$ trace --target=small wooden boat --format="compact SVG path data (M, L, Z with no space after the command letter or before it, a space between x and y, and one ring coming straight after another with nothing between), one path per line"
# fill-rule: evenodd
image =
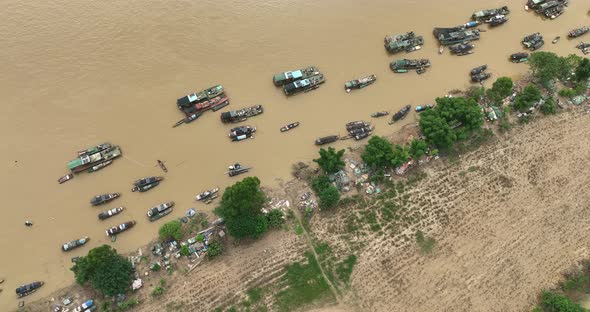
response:
M379 111L381 112L376 112L372 114L371 113L371 117L376 118L384 116L389 115L389 112L387 111Z
M411 105L407 105L403 107L397 112L397 113L393 115L391 121L390 120L389 124L392 124L397 121L405 118L410 111L411 107Z
M553 44L555 44L560 40L560 36L556 36L552 41Z
M86 237L68 242L62 245L62 247L61 247L63 251L69 251L73 249L81 246L85 244L89 241L89 237L87 235Z
M211 197L204 201L205 204L209 204L213 202L218 196L218 194L214 194L216 195L212 195Z
M299 122L295 122L286 125L280 128L281 133L282 132L285 132L295 128L299 126L300 124Z
M113 236L129 229L133 227L136 223L135 221L128 221L117 226L110 228L105 231L107 236Z
M164 172L168 172L168 171L165 165L164 164L161 160L157 160L158 165Z
M244 173L248 172L251 168L252 167L241 167L241 168L228 171L228 172L225 173L228 174L229 177L233 177L238 175Z
M215 189L208 190L201 193L196 196L195 199L198 201L203 201L218 193L219 189L220 188L213 188Z
M98 218L101 220L104 220L118 214L124 210L124 207L122 206L120 207L112 208L112 209L102 212L98 214Z
M100 205L115 199L119 197L120 195L120 193L110 193L108 194L97 195L91 199L90 203L95 206Z
M444 50L444 46L441 45L439 48L438 52L439 54L443 54Z
M71 173L69 174L68 174L59 178L58 181L59 185L60 184L64 183L72 179L75 176Z
M91 167L91 168L88 169L87 172L94 172L104 168L105 167L109 165L113 162L113 160L110 160L103 162Z
M32 283L20 286L16 289L16 293L19 299L20 298L26 296L34 292L39 288L45 284L41 281L37 281Z

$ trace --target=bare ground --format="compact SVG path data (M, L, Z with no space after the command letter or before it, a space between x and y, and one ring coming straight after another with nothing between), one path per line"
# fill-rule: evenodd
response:
M496 138L497 143L485 145L473 152L465 154L456 162L435 164L426 170L426 177L416 182L396 183L394 190L370 199L357 198L334 213L313 217L310 225L314 242L328 242L335 259L354 254L359 258L349 285L338 285L343 296L336 296L342 304L312 310L316 312L383 311L527 311L534 305L539 291L553 286L561 277L561 272L580 260L589 257L590 217L588 212L590 197L585 190L590 181L590 169L584 165L590 157L590 115L578 109L549 118L541 118L526 126L514 128L508 135ZM273 295L280 287L285 265L303 259L303 252L310 249L304 235L297 235L291 228L286 231L276 231L259 241L231 248L219 259L205 263L187 275L172 280L165 296L157 301L148 295L149 284L140 296L142 302L136 311L210 311L217 307L238 306L247 299L246 290L253 288L267 289L261 302L273 311ZM431 254L420 253L414 237L417 229L436 239L436 246ZM303 189L302 181L295 180L284 185L285 196L294 202Z

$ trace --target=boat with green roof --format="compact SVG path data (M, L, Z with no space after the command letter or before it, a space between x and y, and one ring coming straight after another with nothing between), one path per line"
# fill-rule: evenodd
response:
M83 151L77 152L79 157L68 162L68 168L74 173L81 172L87 170L91 172L95 171L105 166L99 166L100 164L108 162L122 155L121 149L117 146L106 143L108 145L100 145Z
M273 83L277 86L282 86L291 82L308 78L312 76L320 74L316 67L312 66L296 70L284 72L273 76Z

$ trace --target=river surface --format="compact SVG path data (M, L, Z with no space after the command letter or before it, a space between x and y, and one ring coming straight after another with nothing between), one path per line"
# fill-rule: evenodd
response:
M0 311L16 308L15 286L37 280L46 281L46 285L26 300L35 300L73 282L70 257L83 255L91 248L107 242L121 252L133 251L155 237L160 224L182 215L190 206L209 213L213 207L193 202L194 194L214 186L225 187L238 180L223 176L227 165L237 161L254 168L250 173L259 177L265 186L276 186L290 177L291 163L313 159L318 152L312 141L321 136L345 133L345 122L369 118L370 113L382 110L395 111L405 104L421 105L452 89L468 87L468 69L486 63L495 77L523 73L527 65L507 62L508 55L522 50L521 37L540 30L547 40L543 51L580 54L574 47L580 40L567 41L565 32L589 23L587 2L574 0L559 19L550 22L523 10L522 1L512 1L509 23L483 33L472 55L461 57L438 55L432 27L449 27L467 22L474 10L503 6L506 1L408 1L265 0L137 1L65 1L61 0L29 1L4 0L0 1L0 104L2 143L0 150L3 207L0 222L0 278L5 278L0 295ZM219 113L206 112L197 122L172 129L172 125L183 117L176 107L176 98L222 83L232 103L224 111L262 103L266 112L243 123L259 127L254 140L233 143L226 137L230 127L219 122ZM94 174L81 174L61 186L55 180L67 172L66 162L75 157L75 151L107 141L120 145L124 154L110 166ZM288 98L271 83L272 74L311 65L319 67L327 81L317 90ZM427 41L421 51L391 56L383 49L383 36L413 30ZM393 74L387 66L393 59L429 57L434 65L424 74ZM169 170L161 186L144 194L130 193L131 184L136 178L163 174L156 165L156 159L164 160ZM152 224L145 219L146 209L171 199L177 203L173 215ZM344 81L375 73L379 80L368 88L347 94L343 88ZM139 223L112 243L105 236L104 229L132 219ZM121 191L123 197L99 208L88 205L93 194ZM66 254L60 250L61 243L84 236L91 236L89 245ZM125 212L104 222L97 220L97 212L123 204ZM387 117L373 121L378 135L386 135L398 130L401 124L387 126ZM278 128L293 121L302 122L298 129L281 134ZM340 148L360 144L352 141L341 141L333 146ZM556 46L549 43L557 34L563 38ZM404 123L417 121L413 111ZM33 220L34 227L24 227L24 220Z

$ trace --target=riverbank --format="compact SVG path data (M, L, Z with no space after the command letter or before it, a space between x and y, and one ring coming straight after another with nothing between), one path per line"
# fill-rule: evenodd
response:
M193 195L217 185L222 188L235 182L222 174L226 166L237 161L254 166L252 173L272 188L289 179L291 163L298 160L308 161L317 156L315 138L344 130L343 125L350 120L365 119L374 111L395 110L406 104L419 105L428 103L449 89L468 85L468 69L488 62L494 77L501 75L517 76L525 67L507 62L507 51L522 51L521 38L539 30L548 39L586 23L584 2L573 1L564 15L550 22L514 7L508 23L481 35L474 54L460 58L438 54L431 28L464 23L473 11L501 4L494 0L467 3L459 1L377 1L372 3L308 2L249 1L238 4L232 1L166 2L113 1L86 3L53 2L45 4L9 0L1 15L0 28L5 29L0 64L5 74L0 78L5 120L0 127L6 143L1 147L3 179L0 184L7 191L5 213L0 222L0 248L22 256L2 259L3 292L0 296L0 310L15 308L14 287L39 279L47 284L26 300L35 300L71 283L70 257L84 255L89 249L108 242L122 253L132 252L152 237L160 224L141 222L112 244L103 231L119 222L97 222L97 211L86 204L97 193L128 190L133 179L161 173L154 160L164 159L170 170L164 183L146 194L124 193L119 202L128 208L120 217L125 220L144 220L146 209L165 201L174 200L178 208L170 217L177 217L193 205ZM255 140L233 143L226 139L228 129L213 114L192 124L173 129L169 126L181 117L174 103L178 97L220 82L227 88L232 109L258 104L265 104L265 113L250 120L260 131ZM121 146L125 156L97 174L82 175L62 186L55 183L76 150L107 140ZM327 82L317 90L288 99L269 81L274 73L313 64L326 74ZM425 36L426 43L420 52L390 56L383 49L383 36L408 29ZM425 75L394 75L387 66L393 59L406 57L431 58L434 64ZM342 82L371 73L377 74L378 82L365 89L347 94L343 89ZM92 237L88 246L65 255L58 247L64 242L86 235ZM562 40L559 44L543 46L543 50L565 54L576 53L573 42ZM399 129L376 121L376 135L387 135ZM302 126L284 135L277 131L282 125L297 120ZM22 221L31 219L36 226L25 228ZM335 148L346 148L351 141L336 143ZM404 12L394 19L383 12ZM212 207L198 205L197 210L209 212ZM412 114L404 121L411 124L417 120ZM297 27L284 21L297 21Z

